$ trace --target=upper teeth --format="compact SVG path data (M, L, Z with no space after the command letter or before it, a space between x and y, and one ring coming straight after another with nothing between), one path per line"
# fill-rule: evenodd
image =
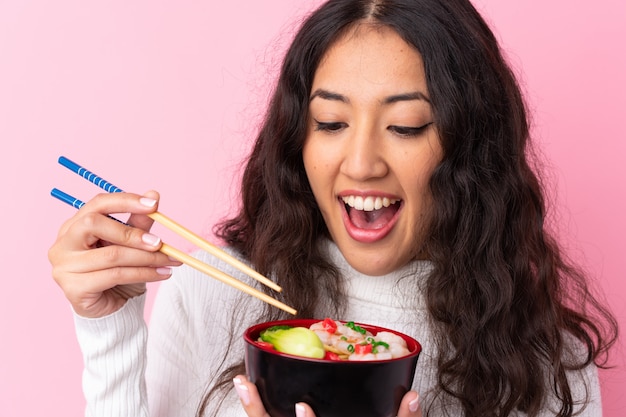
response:
M346 196L342 198L343 202L352 208L358 210L371 211L380 209L383 207L388 207L398 201L397 199L390 199L386 197L376 197L370 196L366 197L358 196Z

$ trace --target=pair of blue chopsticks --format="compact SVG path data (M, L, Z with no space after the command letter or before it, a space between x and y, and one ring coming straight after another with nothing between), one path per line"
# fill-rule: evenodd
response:
M191 242L227 263L235 267L260 282L277 291L282 291L278 285L251 268L159 212L149 213L148 216ZM258 290L243 283L215 268L199 261L195 258L162 242L160 251L175 259L240 290L295 315L296 310ZM69 169L83 178L110 193L124 192L124 191L90 171L61 155L58 160L59 164ZM51 191L52 196L67 204L79 209L86 203L56 188Z
M123 192L123 190L110 183L86 169L65 157L61 156L58 160L59 164L67 168L106 191L110 193ZM78 209L79 209L86 203L56 188L51 189L51 195L56 198Z

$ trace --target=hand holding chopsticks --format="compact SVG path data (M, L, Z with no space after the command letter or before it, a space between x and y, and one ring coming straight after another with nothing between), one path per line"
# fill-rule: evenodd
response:
M277 291L282 291L278 285L243 263L161 213L154 212L147 215L151 218L197 246L238 269L267 286ZM215 268L201 262L195 258L173 247L163 243L160 251L171 257L229 285L292 314L296 314L296 310L258 290L243 283ZM60 156L59 163L89 181L110 193L123 192L121 189L66 158ZM82 208L83 202L55 188L50 194L56 198L76 208Z

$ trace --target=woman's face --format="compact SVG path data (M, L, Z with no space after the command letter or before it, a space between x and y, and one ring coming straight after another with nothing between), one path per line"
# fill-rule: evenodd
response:
M315 74L311 91L307 133L303 151L304 164L311 187L332 238L353 268L368 275L381 275L395 270L418 256L428 221L431 202L428 184L432 172L442 158L442 150L435 126L420 54L391 29L361 25L339 39L323 58Z

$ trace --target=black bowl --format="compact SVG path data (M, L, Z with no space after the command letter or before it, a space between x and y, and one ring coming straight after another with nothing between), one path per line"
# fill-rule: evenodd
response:
M395 417L403 396L411 387L421 346L415 339L393 330L365 324L355 323L374 334L383 331L388 331L399 335L406 341L410 354L400 358L376 361L334 361L296 356L262 348L256 343L262 330L277 325L283 325L307 327L322 320L312 319L293 319L259 324L248 328L244 334L246 371L251 381L256 384L265 407L272 417L295 417L294 407L297 402L305 402L311 406L317 417L344 417L348 416L371 417Z

